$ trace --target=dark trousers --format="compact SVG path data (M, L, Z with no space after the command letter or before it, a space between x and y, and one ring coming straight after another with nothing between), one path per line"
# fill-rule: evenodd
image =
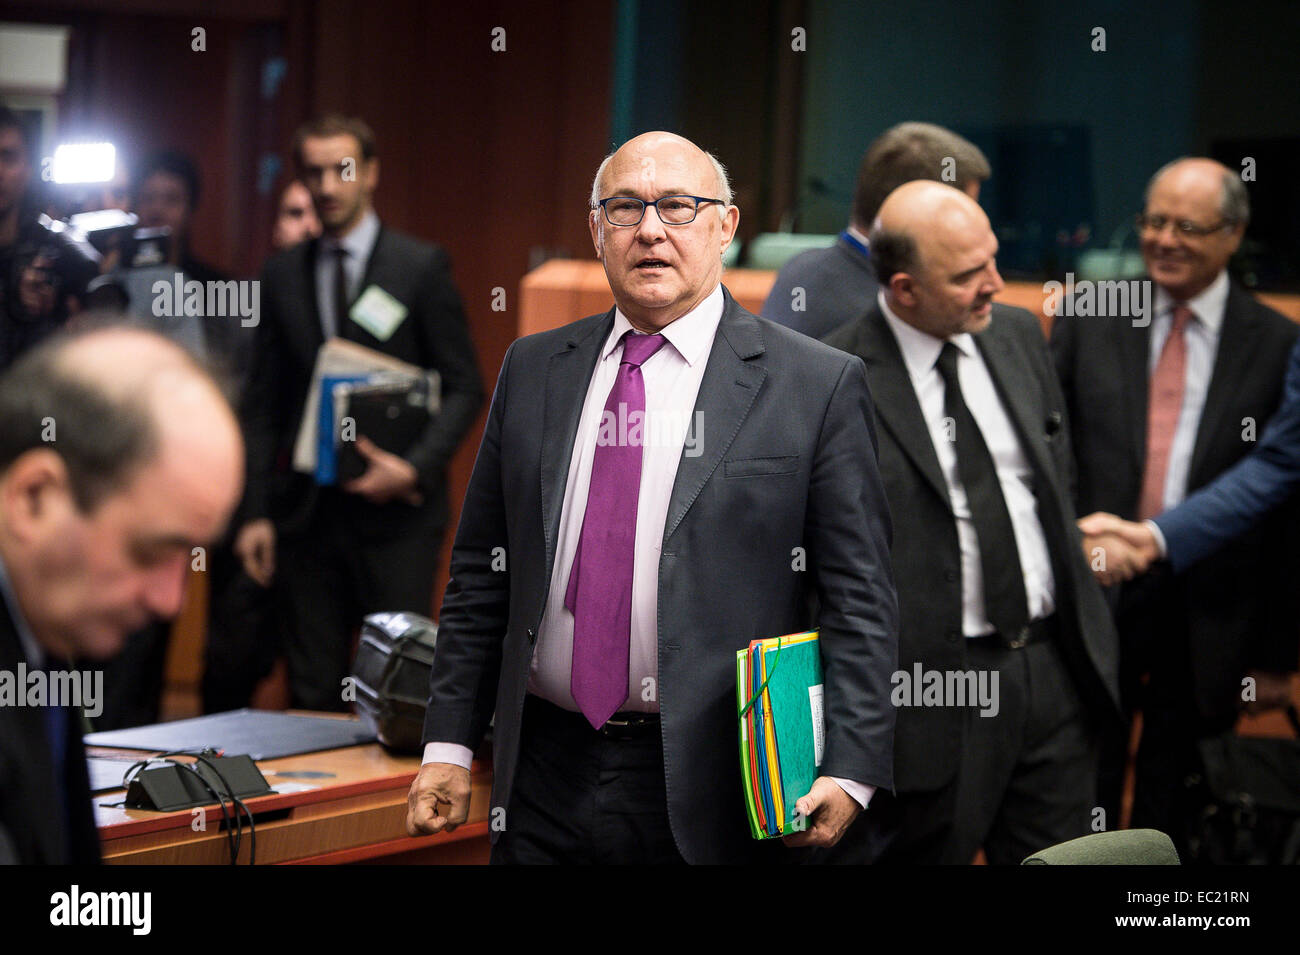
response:
M1197 745L1199 738L1232 729L1231 716L1217 721L1205 718L1195 702L1185 595L1182 582L1159 570L1125 587L1117 618L1121 641L1120 681L1127 726L1136 711L1142 712L1142 729L1136 760L1132 828L1154 828L1170 836L1181 857L1186 855L1189 821L1194 811L1194 790L1188 780L1203 771ZM1118 823L1124 773L1128 758L1129 732L1107 739L1100 780L1106 813Z
M276 575L279 589L292 707L325 711L346 711L349 707L343 696L343 681L351 672L354 636L366 614L384 611L406 611L431 616L434 578L442 541L443 526L433 508L409 508L409 524L386 524L382 534L366 519L367 509L342 491L323 489L309 526L301 532L282 536L278 550Z
M965 707L963 741L953 782L932 792L877 793L866 812L872 823L873 859L880 864L969 864L981 847L989 864L1016 864L1045 847L1090 833L1096 805L1098 743L1084 712L1077 691L1054 640L1046 640L1017 650L974 641L968 647L966 669L998 672L997 715L982 717L978 706Z
M270 673L280 649L278 628L275 623L272 589L261 586L246 574L229 541L223 541L209 549L209 610L202 691L203 707L205 713L223 712L248 706L258 683Z
M564 710L529 694L523 714L519 758L503 828L490 856L492 864L684 864L676 847L668 820L661 729L657 721L614 737L594 730L582 715Z

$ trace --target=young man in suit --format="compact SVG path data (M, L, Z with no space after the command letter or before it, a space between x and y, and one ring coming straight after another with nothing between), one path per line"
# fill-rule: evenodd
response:
M875 463L870 399L860 362L744 311L720 284L721 260L740 220L722 165L691 142L667 133L647 133L631 140L600 164L588 222L616 304L612 311L515 342L505 357L457 533L431 685L424 764L411 789L408 828L412 833L451 829L468 818L470 759L494 713L493 861L501 862L729 862L786 860L787 846L753 840L748 831L738 763L734 657L750 640L819 628L825 675L825 749L819 777L797 803L808 828L783 840L794 846L830 845L839 839L878 788L892 786L893 710L886 697L895 661L896 610L888 562L890 523Z
M1257 302L1228 276L1226 265L1240 244L1250 213L1245 186L1236 174L1213 160L1192 157L1167 164L1150 181L1139 222L1141 249L1155 291L1153 313L1056 318L1051 343L1070 413L1072 442L1078 465L1078 514L1104 511L1130 520L1154 518L1233 465L1253 447L1249 436L1265 426L1280 404L1286 360L1297 337L1297 325ZM1182 850L1190 811L1186 779L1198 769L1197 739L1231 729L1242 701L1242 677L1252 668L1268 671L1294 669L1296 658L1294 583L1297 570L1292 516L1244 535L1185 574L1174 576L1165 566L1123 587L1115 599L1123 652L1121 678L1127 708L1144 713L1131 824L1165 831ZM1101 792L1111 820L1117 816L1129 736L1122 732L1109 741Z
M1071 459L1064 427L1065 409L1039 325L1030 313L991 302L1004 285L994 264L998 243L982 210L968 195L942 183L919 181L900 186L884 203L870 238L882 291L863 317L830 335L827 342L864 359L880 425L880 469L897 528L892 555L900 603L900 674L973 673L996 689L990 705L900 691L896 743L897 799L882 799L869 830L868 857L882 862L969 863L981 847L992 864L1016 863L1039 849L1092 831L1099 732L1117 722L1116 641L1110 615L1081 555L1069 494Z
M316 710L344 710L343 681L349 673L352 636L366 614L390 609L430 614L436 565L449 512L444 470L482 403L482 384L461 301L449 275L447 255L439 248L381 226L371 206L380 171L373 135L360 119L328 115L299 129L295 149L301 177L310 190L324 234L278 254L266 263L261 280L261 313L244 401L249 468L244 524L234 544L250 576L267 586L276 575L284 597L286 648L293 705ZM364 474L338 487L318 487L310 476L294 472L289 464L317 352L327 338L338 336L426 369L436 369L441 377L441 409L404 453L390 453L358 435L357 449L368 463Z
M0 670L25 693L35 671L59 672L87 659L102 660L120 649L127 635L151 621L176 615L194 548L210 544L222 530L238 499L243 473L242 445L236 418L215 384L181 348L152 333L134 329L106 329L52 340L26 355L0 379L0 565ZM81 739L80 705L95 708L82 679L82 700L46 699L39 705L0 705L0 862L83 863L99 861L99 851Z
M990 165L980 149L966 139L939 125L908 121L891 127L874 140L863 155L857 174L850 221L833 246L799 253L782 266L762 307L762 316L817 339L864 314L880 289L870 259L868 232L883 201L899 184L918 179L947 181L977 200L981 185L991 175Z

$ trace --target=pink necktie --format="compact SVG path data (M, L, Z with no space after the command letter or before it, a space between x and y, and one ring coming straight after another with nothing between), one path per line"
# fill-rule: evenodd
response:
M1194 315L1186 305L1180 304L1174 307L1172 314L1173 321L1150 381L1149 392L1145 466L1138 517L1143 520L1157 517L1164 509L1164 493L1171 449L1177 427L1185 390L1186 356L1185 328Z
M645 412L645 391L641 365L666 342L662 335L639 335L629 332L624 336L621 363L606 403L598 435L615 434L612 444L598 437L582 528L564 603L574 613L574 630L571 689L574 700L593 727L599 729L628 698L630 626L635 537L644 441L622 441ZM636 433L645 435L644 420ZM612 417L613 429L604 425Z

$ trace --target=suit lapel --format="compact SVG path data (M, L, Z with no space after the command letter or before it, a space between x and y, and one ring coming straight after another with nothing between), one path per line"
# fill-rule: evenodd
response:
M1050 483L1054 474L1045 441L1046 427L1045 410L1023 384L1029 364L1017 346L1017 342L1002 334L998 324L995 305L994 321L983 333L973 336L979 350L1035 475L1036 487L1042 487L1044 482Z
M1187 478L1188 490L1204 484L1200 474L1207 454L1222 430L1221 423L1238 391L1249 375L1249 367L1256 346L1255 341L1260 329L1259 322L1249 314L1242 299L1245 293L1230 285L1212 373L1204 405L1198 425L1194 447Z
M584 329L578 327L548 361L544 400L541 458L541 497L548 581L556 552L559 526L568 471L584 401L601 348L613 326L614 312L611 308L602 321L592 323Z
M901 448L947 508L951 511L951 501L926 422L896 339L888 327L878 304L874 304L858 326L860 347L854 350L866 362L875 411L883 426L887 428Z
M1140 474L1145 470L1145 446L1148 409L1150 325L1134 327L1129 320L1120 319L1114 322L1112 330L1115 337L1116 349L1120 359L1131 452L1136 470Z
M57 808L62 805L56 786L63 784L56 777L48 736L47 722L40 707L10 707L10 718L17 731L13 735L13 741L22 753L19 761L28 791L29 820L42 857L46 862L63 862L66 857L67 834ZM5 600L0 596L0 658L6 671L16 676L19 661L27 663L18 635L16 625ZM27 686L17 687L18 692L26 692ZM69 748L69 758L73 758L73 750Z
M301 268L296 271L298 286L294 291L296 300L304 304L303 312L304 320L298 331L302 337L301 342L304 353L314 357L324 340L315 277L316 258L320 253L320 238L312 240L307 246Z
M765 353L758 321L738 305L724 287L724 310L715 336L696 400L692 422L700 421L700 433L694 437L703 454L688 457L683 450L670 499L663 539L666 544L723 458L747 416L767 374L766 367L749 361Z

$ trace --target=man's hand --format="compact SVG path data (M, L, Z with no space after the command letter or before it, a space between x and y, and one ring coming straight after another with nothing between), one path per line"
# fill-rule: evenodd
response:
M246 574L264 588L269 586L275 571L275 530L271 520L263 518L248 522L240 530L234 543L234 551L241 561Z
M469 771L456 764L433 762L422 766L408 793L408 812L406 824L409 835L416 836L444 831L450 832L467 821L471 788ZM450 807L447 812L440 814L439 805Z
M383 450L364 436L358 436L355 444L357 450L367 462L368 466L364 473L343 486L345 491L362 495L373 503L382 504L395 499L403 500L416 507L424 500L417 488L418 473L412 464L399 456Z
M1251 670L1247 675L1255 680L1255 700L1243 702L1242 708L1248 713L1254 715L1273 709L1284 709L1291 701L1291 674Z
M1079 520L1078 525L1084 536L1083 546L1085 556L1098 581L1106 586L1128 580L1147 571L1151 563L1159 559L1159 551L1154 534L1144 523L1126 521L1107 512L1096 512Z
M861 811L861 806L830 777L817 777L809 792L796 801L795 808L805 819L807 827L804 831L785 836L783 842L792 847L812 846L817 847L829 847L835 845Z

